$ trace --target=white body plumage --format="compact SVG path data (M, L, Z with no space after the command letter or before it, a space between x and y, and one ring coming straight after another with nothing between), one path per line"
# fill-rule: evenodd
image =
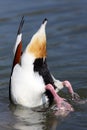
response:
M48 101L47 96L44 94L46 90L45 89L45 84L43 78L38 72L34 72L34 64L33 64L36 58L45 58L46 56L46 39L45 28L47 21L46 19L43 24L42 24L40 28L37 32L32 38L30 42L23 53L20 60L21 64L21 66L19 63L14 66L11 77L11 81L10 85L11 89L11 99L13 102L13 103L28 107L36 107L42 105ZM54 82L55 83L57 88L59 88L59 90L63 88L62 82L58 81L53 78ZM19 45L18 42L22 40L22 33L21 35L19 34L18 38L15 45L14 54L16 53L17 46Z

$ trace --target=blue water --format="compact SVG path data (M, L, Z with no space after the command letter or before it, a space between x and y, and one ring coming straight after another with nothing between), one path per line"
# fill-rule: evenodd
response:
M46 29L47 35L47 41L48 63L50 70L56 78L62 81L67 79L71 82L74 89L80 95L81 99L86 100L87 98L87 1L85 0L48 0L44 1L38 0L37 1L33 0L32 1L26 0L16 0L14 1L10 0L6 1L0 1L0 130L58 130L74 130L72 129L81 130L87 130L87 103L82 105L78 105L74 106L75 111L67 116L63 117L59 117L49 110L45 112L36 112L29 109L24 108L11 106L9 100L8 96L9 84L9 80L11 69L12 62L13 58L13 54L12 51L15 43L17 30L22 15L26 16L25 17L25 23L23 29L23 49L28 44L32 36L38 29L44 18L48 18L47 31ZM68 92L67 94L64 90L63 95L68 96Z

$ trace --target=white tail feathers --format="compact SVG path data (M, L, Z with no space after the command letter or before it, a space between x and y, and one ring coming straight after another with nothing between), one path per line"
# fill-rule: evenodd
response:
M33 36L30 43L32 43L32 42L36 40L34 39L38 39L40 42L41 43L46 42L46 35L45 28L47 23L47 19L44 19L44 20L39 29Z
M33 36L31 40L26 49L28 53L32 53L36 58L41 58L46 57L46 35L45 28L47 23L47 19L44 19L44 20L41 25L39 29Z

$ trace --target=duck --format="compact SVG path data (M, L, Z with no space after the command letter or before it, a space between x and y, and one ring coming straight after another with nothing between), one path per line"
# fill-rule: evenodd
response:
M9 98L12 103L16 105L20 105L25 107L32 108L40 106L43 106L44 104L48 104L48 106L51 106L54 100L54 98L59 107L61 107L62 102L64 102L63 98L61 98L58 94L59 91L65 87L67 88L72 97L73 98L77 98L78 96L73 90L71 83L67 80L63 81L61 81L55 78L51 73L48 67L47 62L47 50L46 46L47 44L46 31L46 27L48 20L45 18L41 24L40 28L37 31L32 37L30 41L27 45L24 51L22 49L22 30L24 22L24 16L23 16L20 23L18 28L16 41L13 52L14 57L12 66L9 84Z

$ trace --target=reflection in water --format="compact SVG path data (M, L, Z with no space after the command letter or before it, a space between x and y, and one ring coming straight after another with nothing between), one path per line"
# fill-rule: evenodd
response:
M61 123L69 113L67 111L66 113L62 111L57 112L53 112L51 109L47 111L40 112L34 111L28 108L26 108L19 106L15 106L11 105L10 108L12 112L15 116L17 119L17 120L13 126L15 129L22 130L44 130L48 129L47 130L51 129L52 130L56 130L57 125Z
M32 129L42 130L44 126L45 117L43 112L34 112L30 109L25 108L21 107L13 107L12 105L11 109L13 112L13 113L16 117L17 118L17 122L14 124L14 128L16 129L23 130L34 130Z

